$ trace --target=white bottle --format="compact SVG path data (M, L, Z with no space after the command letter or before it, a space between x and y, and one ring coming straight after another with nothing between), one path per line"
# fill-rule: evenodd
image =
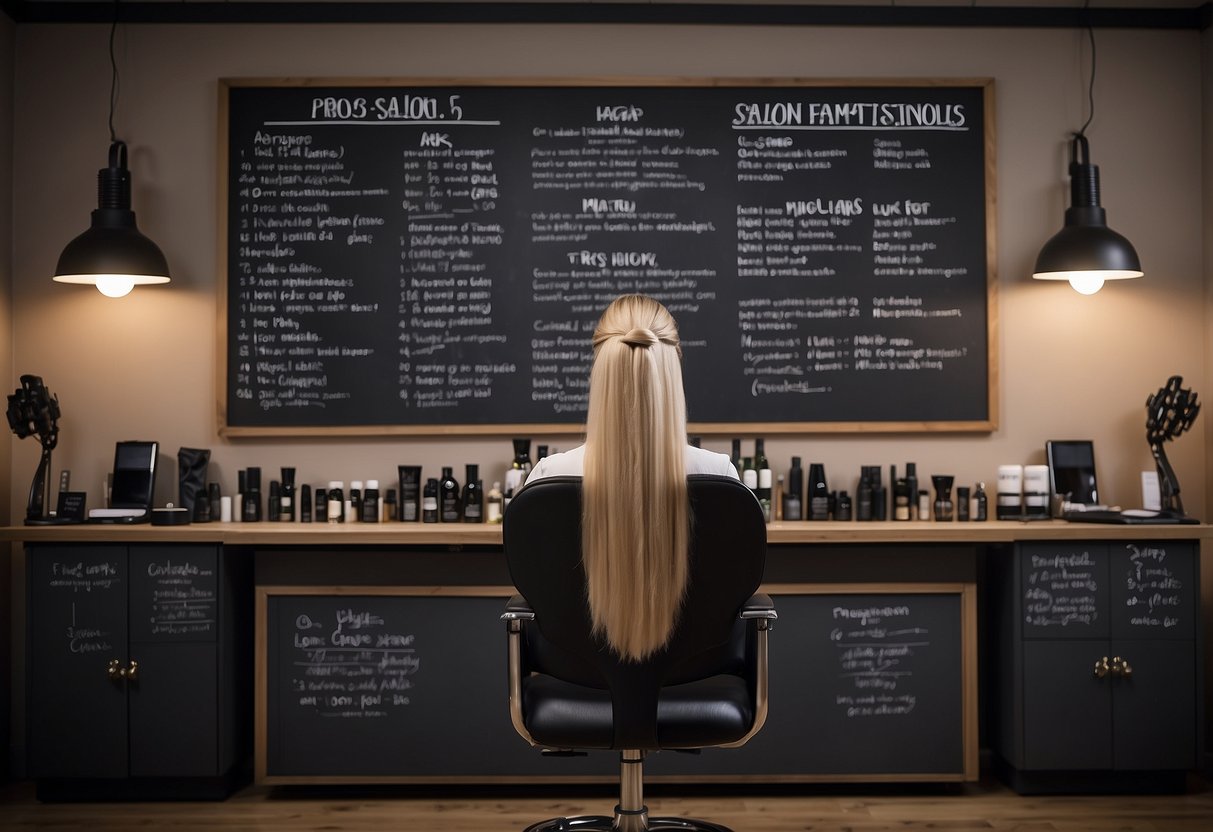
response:
M503 522L504 504L504 500L502 492L500 488L500 482L495 481L487 495L486 508L486 523L491 524L499 524Z

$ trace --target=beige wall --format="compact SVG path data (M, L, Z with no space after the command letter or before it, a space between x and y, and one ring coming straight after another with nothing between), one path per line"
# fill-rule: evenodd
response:
M1093 298L1027 278L1038 248L1060 225L1066 197L1065 137L1085 119L1085 33L1067 30L848 29L603 26L130 26L119 32L122 91L117 130L131 145L138 221L170 258L175 277L171 286L140 289L123 301L111 301L89 289L52 284L48 278L62 244L84 228L94 200L94 172L105 162L108 79L103 26L22 25L17 33L15 217L15 372L39 372L63 403L62 438L56 460L96 502L115 439L154 438L172 455L179 446L209 447L227 492L239 467L296 465L302 482L392 477L395 463L480 464L488 479L510 459L506 438L442 440L223 441L215 434L216 210L216 79L225 76L552 76L605 75L887 77L995 77L997 84L1000 429L987 436L809 436L773 439L767 446L775 468L785 468L792 453L826 464L832 486L853 489L860 464L917 462L921 474L953 472L961 483L990 479L1001 462L1039 462L1047 438L1095 438L1105 497L1132 506L1139 502L1139 470L1153 467L1143 437L1144 397L1177 372L1195 386L1206 380L1202 305L1200 33L1100 31L1096 118L1089 131L1111 225L1135 241L1149 276L1144 280L1112 285ZM1205 501L1205 431L1196 431L1176 442L1173 457L1189 505L1198 511ZM37 459L33 442L15 444L12 504L15 510ZM725 450L727 436L705 442ZM550 440L568 448L573 436Z

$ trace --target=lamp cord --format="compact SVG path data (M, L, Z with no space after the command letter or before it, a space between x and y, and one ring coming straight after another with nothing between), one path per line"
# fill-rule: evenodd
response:
M1096 69L1096 44L1093 26L1089 14L1090 0L1085 0L1083 8L1087 24L1086 26L1090 45L1091 59L1090 65L1091 69L1088 87L1088 103L1089 113L1086 120L1076 135L1085 137L1085 131L1093 119L1095 108L1094 92Z
M109 39L109 55L111 66L111 86L108 122L111 144L118 141L114 127L114 117L118 96L118 70L115 55L115 38L118 21L120 0L114 0L113 8L114 12Z

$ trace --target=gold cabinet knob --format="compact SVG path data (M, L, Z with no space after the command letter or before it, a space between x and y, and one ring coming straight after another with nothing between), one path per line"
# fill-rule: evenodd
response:
M1094 669L1094 675L1098 678L1103 678L1109 673L1109 662L1108 657L1105 656L1095 662Z
M1114 675L1120 675L1127 678L1132 676L1133 671L1131 666L1127 660L1118 656L1112 657L1110 669Z
M129 681L133 682L138 681L138 675L139 665L137 661L131 660L128 667L124 672L125 678Z
M110 679L114 681L120 681L124 676L125 671L120 666L120 661L117 659L111 659L107 666L107 674Z

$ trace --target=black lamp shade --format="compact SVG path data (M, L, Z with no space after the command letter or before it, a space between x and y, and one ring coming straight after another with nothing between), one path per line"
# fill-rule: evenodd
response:
M98 172L98 208L92 212L90 228L67 244L60 256L53 279L58 282L96 285L107 295L122 296L134 285L170 282L168 264L161 250L138 230L135 215L130 206L130 175L126 163L126 148L124 143L115 140L110 147L109 166Z
M1104 208L1068 208L1064 227L1044 244L1037 258L1034 273L1035 277L1045 279L1044 275L1056 273L1060 279L1069 279L1069 273L1079 271L1124 272L1140 276L1142 271L1138 254L1129 240L1106 225Z
M54 277L108 274L163 278L160 282L168 282L169 272L167 261L158 246L138 230L134 211L119 209L98 209L93 211L91 227L68 243L59 258Z
M1077 133L1072 140L1069 170L1071 181L1071 206L1066 210L1064 227L1044 244L1036 260L1033 277L1038 279L1071 280L1093 279L1098 281L1139 277L1143 274L1138 254L1127 238L1107 227L1106 212L1100 205L1099 168L1089 162L1089 147L1085 136Z

